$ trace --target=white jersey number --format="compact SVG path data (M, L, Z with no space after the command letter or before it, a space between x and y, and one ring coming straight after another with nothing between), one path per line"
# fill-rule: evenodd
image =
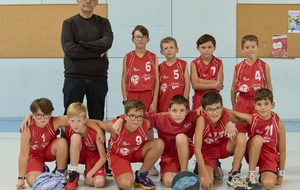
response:
M267 130L266 135L272 136L273 132L273 125L268 125L265 129Z
M214 76L216 71L216 67L211 67L211 69L213 72L213 76Z
M261 80L260 71L256 71L255 76L255 80L259 80L260 81Z
M172 71L174 71L174 79L176 79L176 81L179 77L178 69Z
M146 71L149 72L151 71L151 63L148 61L145 66L146 67Z
M136 143L137 145L141 145L142 144L142 140L141 136L137 136L136 139Z
M40 137L44 140L42 141L45 142L45 133L42 133L44 134Z

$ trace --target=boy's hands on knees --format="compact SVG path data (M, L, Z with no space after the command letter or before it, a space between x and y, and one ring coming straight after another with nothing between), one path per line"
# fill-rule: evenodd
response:
M231 140L232 141L233 141L238 133L238 131L232 122L228 122L226 125L225 130L226 134L228 134Z
M20 128L21 132L27 131L27 130L29 127L31 122L32 116L33 115L29 115L27 116L26 116L22 123Z
M88 172L86 176L86 180L85 181L87 185L93 185L93 183L92 176L94 176L89 173L91 172Z
M119 135L122 128L122 126L124 122L125 121L121 118L118 118L116 122L112 125L112 130L113 128L114 133Z

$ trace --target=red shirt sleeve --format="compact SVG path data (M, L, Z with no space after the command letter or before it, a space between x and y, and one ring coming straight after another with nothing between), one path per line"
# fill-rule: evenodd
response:
M223 109L222 112L221 118L220 118L223 122L225 125L230 122L231 122L230 115L229 117L228 112Z

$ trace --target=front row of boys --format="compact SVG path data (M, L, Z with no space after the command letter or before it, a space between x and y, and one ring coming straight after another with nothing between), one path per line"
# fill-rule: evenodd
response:
M249 140L240 132L232 142L226 135L225 124L231 126L232 122L228 122L228 116L223 108L221 95L217 92L206 92L201 100L204 112L199 118L197 111L187 111L187 100L179 95L172 98L169 105L169 114L145 113L145 106L140 100L134 99L127 102L125 106L125 115L116 120L104 122L96 120L87 124L92 127L95 121L103 129L111 133L111 137L107 154L114 177L119 188L124 189L130 189L133 185L147 189L154 189L155 185L147 176L149 170L161 156L161 167L162 181L167 187L171 186L171 182L176 173L187 169L189 159L193 154L194 150L199 166L199 178L203 189L212 189L213 176L216 160L235 155L231 173L228 179L228 184L238 189L247 188L240 178L238 170L244 153L246 160L249 164L249 171L247 181L249 188L258 186L258 180L254 173L256 166L259 166L260 181L266 189L271 189L276 184L282 184L284 172L286 152L285 133L284 125L278 116L274 116L271 112L275 105L272 92L267 89L260 89L255 95L255 107L258 113L250 115L229 110L227 111L233 121L239 123L247 122L250 126L249 130ZM44 161L58 160L58 172L62 172L66 162L67 142L63 139L49 140L49 136L56 136L57 126L70 125L72 129L65 134L71 134L71 172L68 184L76 181L71 189L75 189L78 181L77 163L85 163L87 171L84 175L87 183L98 187L103 186L105 181L105 176L103 165L106 159L103 145L96 141L96 132L86 127L86 111L79 111L83 105L79 103L74 103L74 108L70 108L67 121L65 117L50 117L53 109L45 110L43 105L33 102L31 107L32 115L32 122L29 130L21 134L21 148L19 160L19 181L17 185L17 189L25 187L25 173L27 179L27 183L31 186L35 177L43 171ZM159 138L146 141L147 131L152 125L157 129ZM135 172L135 182L130 162L143 162L141 169ZM99 157L92 162L88 152L91 147L98 152ZM40 138L41 144L29 145L32 134ZM82 138L92 141L94 146L85 147L86 143L82 143ZM42 143L46 143L46 152L33 152L41 149ZM25 163L26 153L30 148L30 156ZM195 144L194 149L192 141L195 130ZM86 162L78 161L87 157ZM48 132L39 133L44 129ZM122 123L121 128L118 126Z

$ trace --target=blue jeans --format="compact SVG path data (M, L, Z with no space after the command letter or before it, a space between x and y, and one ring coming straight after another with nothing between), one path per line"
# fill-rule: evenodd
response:
M94 119L103 120L104 116L104 114L105 100L108 89L107 81L101 80L95 80L78 78L70 77L65 77L63 90L64 98L64 104L65 110L64 115L66 115L68 106L73 103L76 102L83 102L84 95L86 95L87 102L87 106L89 119Z

